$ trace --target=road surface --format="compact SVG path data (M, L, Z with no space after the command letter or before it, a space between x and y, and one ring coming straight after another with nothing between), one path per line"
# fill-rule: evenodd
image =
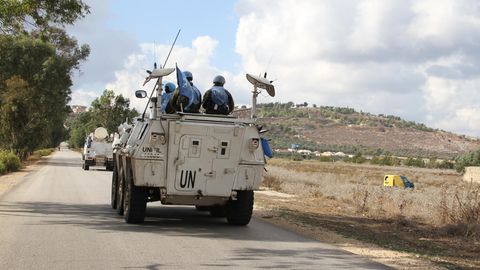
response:
M223 218L211 218L208 213L196 211L193 207L169 207L156 203L148 204L146 222L141 225L128 225L110 207L110 189L111 173L95 166L89 171L82 171L80 154L64 149L48 158L40 168L26 176L19 185L0 197L0 269L216 269L230 268L238 269L388 269L387 267L367 260L329 245L312 240L255 219L246 227L230 227Z

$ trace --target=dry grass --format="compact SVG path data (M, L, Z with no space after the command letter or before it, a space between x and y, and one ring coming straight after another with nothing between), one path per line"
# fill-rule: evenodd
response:
M317 201L319 207L332 208L332 212L381 219L392 219L401 223L418 222L430 225L440 229L448 228L446 234L452 234L480 238L480 185L463 182L460 175L452 170L423 169L402 167L390 167L333 163L323 163L312 161L299 162L272 159L268 167L268 173L264 180L265 185L275 190L297 195L300 199ZM415 183L415 190L382 187L384 174L398 174L405 175Z
M273 212L269 215L306 228L323 228L351 238L381 246L387 249L403 252L431 261L438 265L452 269L480 269L480 189L480 185L464 182L461 175L452 170L446 170L382 166L342 163L324 163L316 161L296 161L271 159L267 168L268 172L264 180L264 185L274 190L297 195L287 200L280 200L266 196L257 198L264 208ZM383 187L383 178L384 174L396 174L405 175L415 183L415 190Z

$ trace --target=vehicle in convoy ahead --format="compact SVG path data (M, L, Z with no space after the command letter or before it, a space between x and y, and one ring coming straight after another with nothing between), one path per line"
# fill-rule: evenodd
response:
M95 131L87 136L85 140L82 157L83 161L82 168L85 170L89 170L90 166L105 166L107 170L113 171L113 156L112 143L110 139L109 135L106 129L102 127L98 127Z
M256 99L262 88L274 97L274 87L266 78L247 75L247 79L254 85L252 114L249 119L240 119L232 116L218 115L178 113L174 114L164 114L160 112L162 78L173 72L175 69L154 69L146 79L158 79L154 89L157 94L150 99L150 117L140 119L132 126L124 125L119 128L119 138L114 147L114 171L112 178L111 206L124 216L127 223L140 223L144 221L147 202L159 201L166 205L194 205L199 210L208 210L212 216L225 217L231 225L245 225L249 223L252 214L254 199L254 190L259 188L263 175L265 162L264 151L265 144L261 141L259 128L256 124L255 107ZM147 97L146 91L140 90L136 92L136 97Z

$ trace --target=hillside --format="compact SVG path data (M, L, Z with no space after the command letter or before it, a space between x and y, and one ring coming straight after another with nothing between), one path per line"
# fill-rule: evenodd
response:
M451 158L471 150L476 150L480 148L480 139L469 137L427 127L423 124L404 120L399 117L390 115L378 115L362 112L358 112L351 108L323 106L319 107L295 107L293 103L277 103L261 104L258 115L260 123L271 131L264 135L270 139L273 148L289 148L292 143L301 144L301 148L320 151L342 151L348 153L360 152L367 155L391 154L401 156L412 156L447 158ZM238 113L248 114L250 110L246 109Z

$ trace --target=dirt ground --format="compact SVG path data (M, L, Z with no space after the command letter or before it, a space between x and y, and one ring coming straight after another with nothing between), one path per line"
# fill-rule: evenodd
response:
M20 182L24 176L25 176L35 169L40 165L37 164L39 160L30 160L23 163L22 167L19 171L6 174L7 175L1 175L0 178L0 196L1 196Z
M461 176L453 171L410 168L312 162L277 161L272 162L264 182L271 187L256 193L255 215L267 221L280 225L322 241L336 245L349 251L367 257L398 269L480 269L480 243L478 234L463 235L463 231L447 222L452 213L458 210L449 198L459 196L470 187L461 181ZM415 179L416 191L412 191L382 189L382 174L404 173Z

